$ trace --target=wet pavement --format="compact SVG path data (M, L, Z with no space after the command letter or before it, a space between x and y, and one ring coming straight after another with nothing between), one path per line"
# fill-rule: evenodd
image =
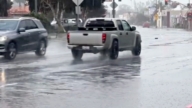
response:
M0 108L183 108L192 103L192 88L191 84L192 80L191 66L192 62L192 52L191 48L192 44L192 37L191 32L181 30L167 29L151 29L138 27L138 29L141 33L143 42L142 41L143 49L140 57L133 57L130 52L127 51L120 53L119 59L114 61L106 59L102 60L99 59L99 55L89 54L85 54L82 61L75 62L71 56L70 50L66 49L66 40L51 40L46 56L42 58L37 57L32 53L19 55L14 61L8 61L0 57Z

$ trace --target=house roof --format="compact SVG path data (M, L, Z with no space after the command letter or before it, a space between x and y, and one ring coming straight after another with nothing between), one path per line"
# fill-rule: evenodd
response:
M29 6L22 6L20 7L13 7L9 10L9 14L29 14L30 13Z

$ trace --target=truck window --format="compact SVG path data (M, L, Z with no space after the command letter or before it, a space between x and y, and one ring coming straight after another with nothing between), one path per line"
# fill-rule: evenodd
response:
M119 30L123 30L122 31L124 30L122 24L120 20L118 20L116 21L118 26Z
M123 19L122 24L125 31L129 31L131 28L129 24L125 21Z
M113 21L97 20L93 20L95 21L88 21L86 25L86 27L115 27L114 23L113 22Z

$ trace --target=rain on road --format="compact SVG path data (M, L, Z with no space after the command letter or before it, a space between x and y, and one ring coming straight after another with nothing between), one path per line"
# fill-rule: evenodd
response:
M120 58L114 61L106 59L104 60L99 60L99 55L89 54L85 54L82 61L74 62L70 52L66 47L66 40L51 40L48 48L47 55L43 58L38 58L32 53L20 55L13 61L7 61L0 57L0 108L80 108L185 108L188 104L192 103L192 88L191 84L192 80L191 75L192 52L191 48L192 44L192 39L191 32L173 29L152 29L138 27L138 29L142 35L142 53L140 57L133 57L129 51L120 53Z

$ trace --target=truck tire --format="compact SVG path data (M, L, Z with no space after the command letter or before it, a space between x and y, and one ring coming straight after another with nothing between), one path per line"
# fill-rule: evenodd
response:
M119 45L118 40L113 40L111 48L109 51L109 58L113 60L117 59L119 54Z
M141 48L141 43L137 37L136 44L132 50L132 55L136 56L140 56L142 47Z
M83 52L79 50L73 49L71 50L73 58L76 60L81 60L82 56L83 56Z
M8 44L7 51L4 55L4 58L10 60L16 59L15 58L17 55L17 48L16 43L12 42L11 42Z

